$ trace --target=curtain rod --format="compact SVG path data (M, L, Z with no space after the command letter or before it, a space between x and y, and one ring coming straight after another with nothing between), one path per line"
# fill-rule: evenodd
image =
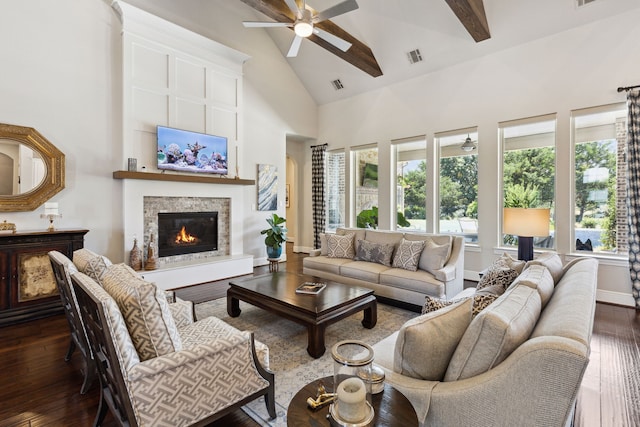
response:
M640 85L635 85L637 86L620 87L617 88L617 92L628 91L636 88L640 88Z
M323 144L313 145L309 147L311 148L319 147L323 146L327 146L328 144L329 143L325 143Z

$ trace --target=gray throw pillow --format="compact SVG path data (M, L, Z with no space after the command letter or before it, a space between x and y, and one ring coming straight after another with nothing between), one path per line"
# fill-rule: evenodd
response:
M376 243L365 240L358 240L356 255L354 260L364 261L377 263L391 267L391 259L393 254L394 246L393 244L386 244Z

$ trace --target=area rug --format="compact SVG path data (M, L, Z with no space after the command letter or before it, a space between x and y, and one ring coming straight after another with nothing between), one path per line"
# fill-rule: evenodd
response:
M305 327L240 301L241 315L236 318L229 317L226 311L226 299L222 298L196 305L196 315L199 319L209 316L218 317L238 329L254 332L255 339L264 343L269 347L270 368L275 374L275 388L277 419L269 421L263 398L244 406L243 410L259 424L263 426L286 427L286 414L289 403L293 397L303 386L316 379L333 374L333 360L330 353L333 344L343 340L357 339L372 345L396 331L408 320L418 315L417 313L378 303L377 324L373 329L365 329L361 323L363 316L362 311L327 327L325 334L325 343L327 350L321 358L313 359L307 352L307 331Z

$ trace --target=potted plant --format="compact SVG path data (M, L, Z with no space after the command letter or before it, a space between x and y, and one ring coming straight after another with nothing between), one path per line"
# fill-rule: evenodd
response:
M266 234L265 242L268 258L275 259L280 258L282 250L282 245L286 240L286 236L287 228L283 227L281 224L285 223L286 219L273 212L272 216L266 219L266 220L271 227L261 231L261 234Z

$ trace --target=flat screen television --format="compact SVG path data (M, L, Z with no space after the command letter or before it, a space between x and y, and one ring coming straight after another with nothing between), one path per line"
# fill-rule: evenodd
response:
M183 172L205 173L225 175L228 173L227 154L228 146L226 137L218 136L161 126L157 126L157 168L161 170L169 170Z

